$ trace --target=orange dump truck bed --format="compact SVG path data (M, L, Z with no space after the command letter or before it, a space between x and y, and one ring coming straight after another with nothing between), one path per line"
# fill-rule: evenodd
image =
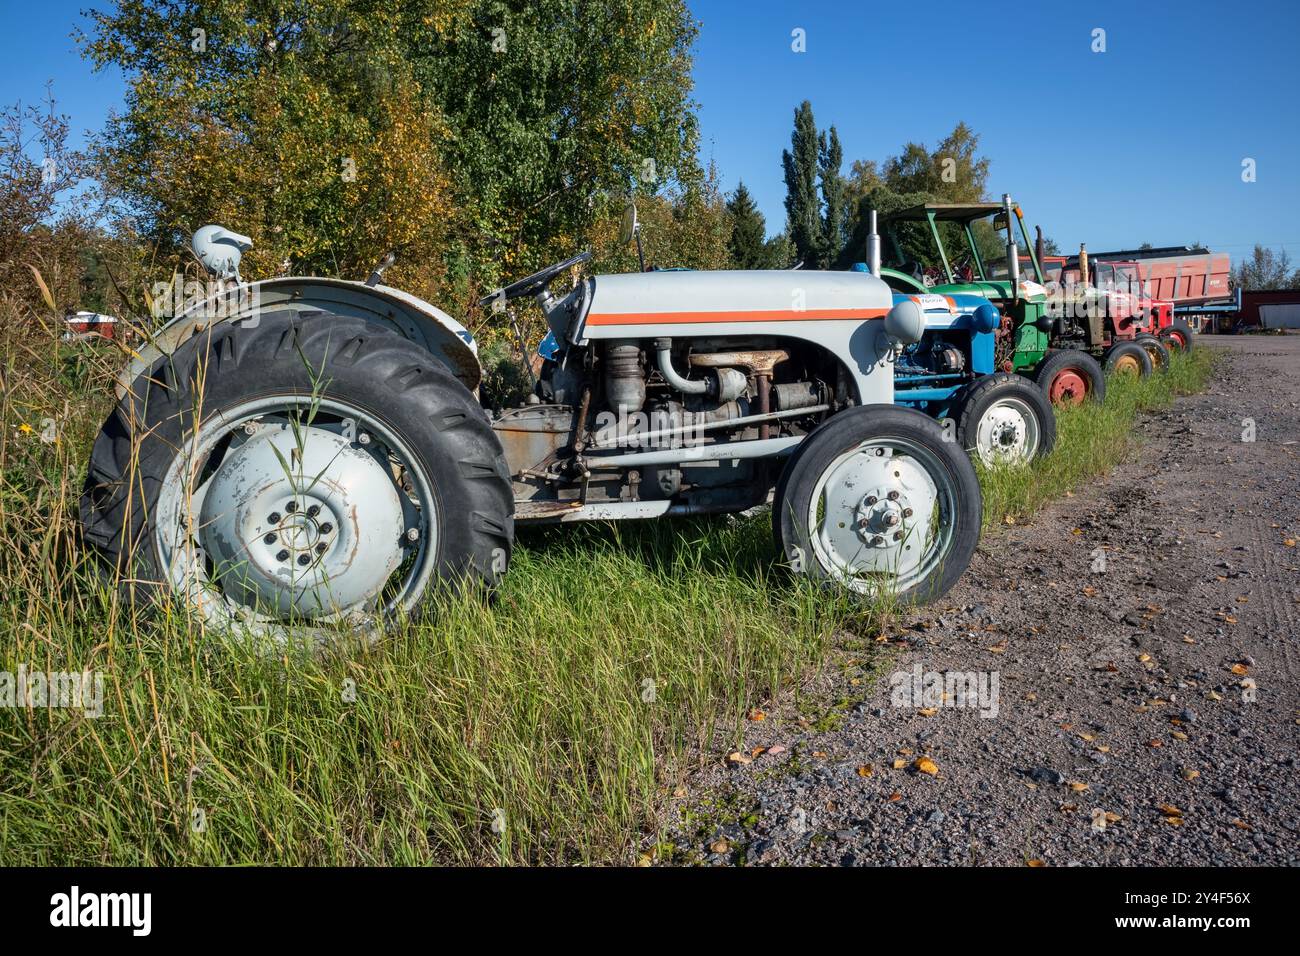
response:
M1142 283L1141 294L1152 299L1172 302L1176 306L1192 306L1229 299L1230 258L1227 253L1216 253L1202 248L1184 247L1168 247L1156 249L1127 250L1114 252L1089 253L1090 272L1095 272L1097 268L1105 269L1108 263L1124 262L1135 265ZM1079 283L1078 256L1067 259L1062 274L1063 281Z

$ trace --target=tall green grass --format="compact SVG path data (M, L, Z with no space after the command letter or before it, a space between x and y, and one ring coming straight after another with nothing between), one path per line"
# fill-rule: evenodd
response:
M1169 369L1145 378L1110 377L1105 402L1057 410L1057 440L1052 453L1028 467L979 471L985 500L984 520L985 528L1028 520L1042 505L1099 478L1123 459L1142 438L1142 431L1135 427L1139 413L1169 406L1177 396L1195 393L1203 388L1213 369L1213 352L1204 348L1173 355Z
M119 358L112 349L62 345L50 334L4 339L0 448L0 670L102 671L106 686L104 716L92 719L74 710L0 709L0 861L11 864L353 864L626 862L696 751L739 736L748 708L798 683L843 639L868 642L887 617L887 608L856 608L778 573L767 516L652 522L523 533L505 586L491 608L469 601L443 605L425 619L403 623L375 644L344 647L327 656L272 658L201 635L182 614L136 611L119 605L94 575L76 536L76 499L87 447L107 405L104 383ZM1197 386L1207 366L1195 357L1178 361L1169 376L1136 385L1116 384L1107 406L1063 415L1058 451L1029 472L986 475L989 519L1032 511L1043 499L1104 470L1122 454L1135 412ZM57 440L39 438L44 418L56 421Z

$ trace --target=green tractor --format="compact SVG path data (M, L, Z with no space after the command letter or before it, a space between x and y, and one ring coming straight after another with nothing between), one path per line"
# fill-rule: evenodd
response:
M1073 404L1104 398L1105 380L1101 365L1085 351L1073 349L1048 350L1059 320L1050 313L1048 292L1040 261L1029 238L1022 211L1005 193L1001 201L957 204L927 203L886 215L881 222L888 257L879 274L895 291L908 294L975 295L984 297L997 307L1002 319L996 338L994 371L1034 378L1054 404ZM937 257L927 268L914 253L920 243L930 248ZM1021 255L1011 224L1013 219L1019 226L1020 240L1028 255ZM1003 248L991 253L995 234L1004 233ZM1032 272L1022 276L1022 259ZM950 246L959 247L955 255L950 255Z

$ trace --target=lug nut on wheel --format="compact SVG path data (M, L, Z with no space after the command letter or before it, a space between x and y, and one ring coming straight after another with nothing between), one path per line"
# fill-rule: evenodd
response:
M276 558L277 560L282 562L287 560L290 556L289 550L282 550L277 553Z
M419 538L419 530L416 528L411 528L406 531L405 536L406 540L410 542L416 542Z
M311 560L310 555L306 554L302 554L297 558L297 563L301 566L305 566L309 564Z

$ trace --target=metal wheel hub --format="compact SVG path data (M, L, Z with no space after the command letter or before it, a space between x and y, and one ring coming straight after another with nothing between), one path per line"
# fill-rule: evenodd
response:
M1083 375L1074 369L1064 369L1053 378L1049 391L1049 398L1054 404L1071 405L1076 405L1081 403L1087 395L1087 384Z
M905 582L922 570L924 563L933 557L927 535L938 501L938 490L923 464L910 456L887 453L886 448L867 446L843 455L820 477L812 508L821 508L820 521L810 514L812 526L818 528L812 542L823 566L857 590L867 586L858 576L875 574L894 576Z
M374 600L403 558L404 512L388 466L371 453L335 431L312 427L281 426L260 428L225 456L204 494L197 537L227 595L264 613L314 615L330 614Z
M981 459L988 465L1026 461L1032 458L1037 449L1037 424L1031 411L1021 402L1009 399L994 404L985 413L977 425L975 446Z
M1141 364L1137 359L1130 355L1124 355L1117 360L1114 367L1114 371L1118 374L1135 375L1140 374L1141 368Z
M855 526L861 541L872 548L892 548L906 536L915 513L906 487L896 479L894 483L874 488L857 505Z

